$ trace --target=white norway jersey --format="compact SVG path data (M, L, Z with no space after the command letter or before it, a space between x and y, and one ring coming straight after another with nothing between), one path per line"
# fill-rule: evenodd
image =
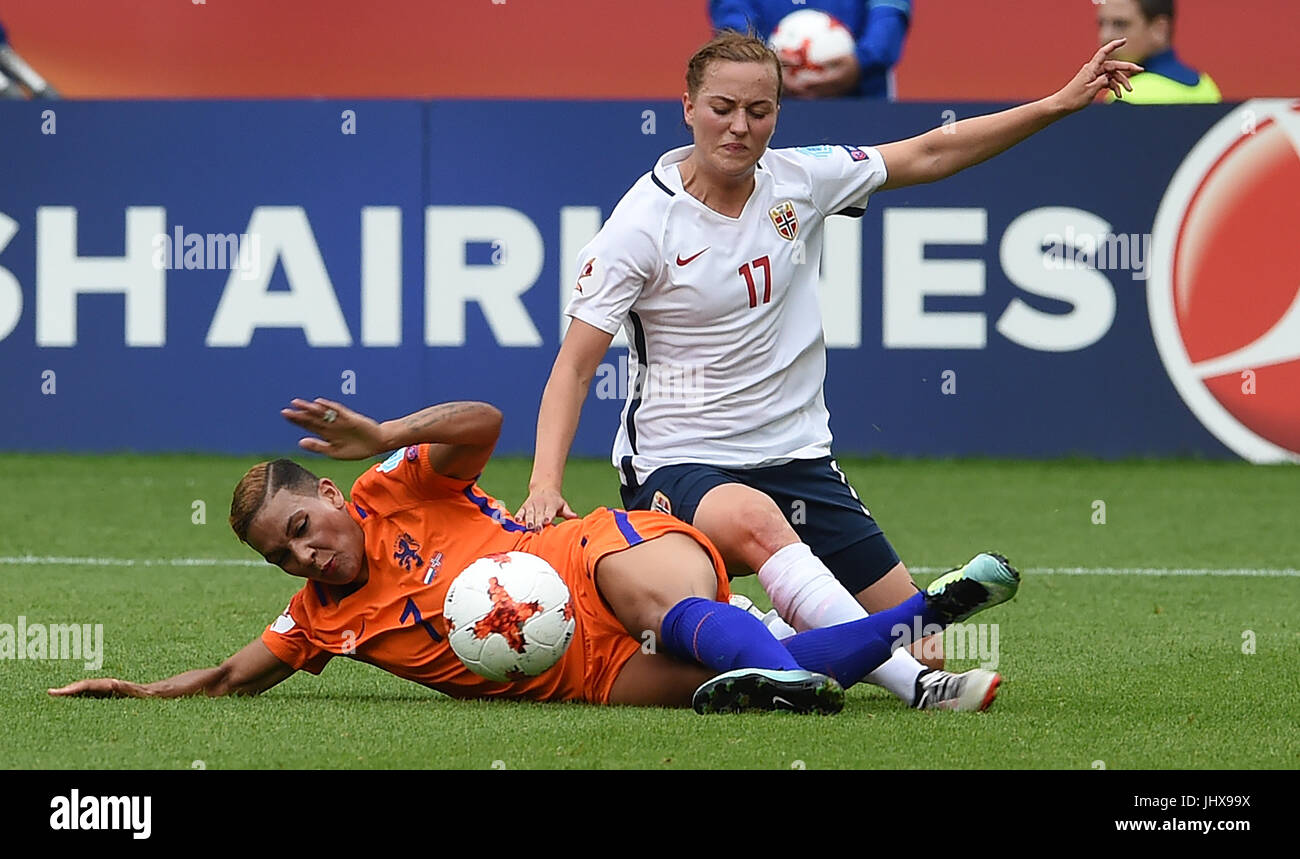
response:
M621 200L600 232L580 253L575 291L565 313L611 334L625 327L629 344L629 366L634 374L612 451L623 482L642 482L658 467L690 461L741 468L830 454L831 433L822 391L826 361L818 288L824 217L836 213L860 215L869 195L884 183L887 174L879 152L869 147L821 146L766 151L758 163L753 193L738 219L719 214L684 191L677 165L691 153L690 146L668 152Z

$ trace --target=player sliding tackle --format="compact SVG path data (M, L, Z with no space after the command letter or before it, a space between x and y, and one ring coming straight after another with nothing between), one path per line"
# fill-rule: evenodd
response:
M770 623L784 634L838 624L911 603L918 589L890 542L832 458L830 415L823 396L826 356L818 289L824 219L833 214L860 215L873 192L937 181L988 159L1088 104L1107 88L1119 97L1138 66L1110 58L1123 40L1102 47L1063 89L1044 99L987 116L973 117L906 140L879 145L768 149L777 122L782 92L781 61L761 40L725 31L698 50L688 64L682 105L694 144L669 151L627 192L597 236L579 253L572 297L566 312L572 319L541 400L529 494L516 516L530 528L575 515L561 493L565 464L591 380L620 327L626 332L638 394L627 399L612 453L626 508L666 511L707 534L735 574L755 573L781 616ZM996 685L996 674L974 671L956 677L926 668L902 648L867 679L922 707ZM692 387L676 396L654 392L655 369L686 368ZM967 568L998 564L992 555L978 555Z
M730 604L726 569L716 549L692 526L658 512L600 509L585 517L529 531L475 484L498 440L502 414L483 402L446 403L381 424L336 402L295 400L281 414L314 435L301 439L301 448L340 459L359 459L396 451L355 481L350 500L337 485L283 459L251 467L234 490L230 520L234 532L273 565L308 581L266 631L220 665L145 684L96 677L48 691L55 696L177 697L191 695L259 694L301 670L317 673L335 656L350 656L457 698L500 697L693 707L702 713L756 708L835 713L843 706L844 691L887 659L905 639L890 638L896 629L956 622L1015 595L1019 577L1001 562L964 568L896 607L873 617L776 640L759 619ZM539 555L558 571L570 590L576 618L574 639L557 664L537 676L496 682L469 671L450 649L442 606L455 576L478 558L510 550ZM953 708L981 709L991 698L952 701ZM659 652L643 652L643 633L655 634Z

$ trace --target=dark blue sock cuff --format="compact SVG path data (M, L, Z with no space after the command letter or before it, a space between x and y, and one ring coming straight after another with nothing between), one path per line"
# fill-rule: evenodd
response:
M718 672L742 668L758 668L784 670L798 669L798 663L756 617L730 604L697 597L682 600L666 613L662 626L664 650L677 657L702 664Z
M667 612L662 623L663 648L670 654L691 662L700 662L697 637L699 627L718 603L699 597L692 597L680 601Z

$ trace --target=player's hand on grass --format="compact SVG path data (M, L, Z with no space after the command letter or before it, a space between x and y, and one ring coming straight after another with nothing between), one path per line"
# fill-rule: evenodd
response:
M112 697L125 697L130 696L130 684L114 678L90 678L77 681L60 688L52 688L47 690L48 694L57 697L91 697L95 698Z
M319 437L306 437L299 440L299 446L306 450L342 460L353 460L366 458L384 451L383 433L378 422L339 403L321 398L310 401L294 398L290 406L280 411L287 420Z
M1079 110L1089 105L1103 89L1108 89L1118 98L1123 98L1123 90L1133 91L1128 76L1143 71L1142 66L1129 62L1110 59L1111 54L1126 43L1126 39L1116 39L1101 47L1092 58L1067 85L1057 92L1055 96L1068 111Z
M525 525L531 530L539 530L557 517L567 519L579 518L578 514L571 508L558 489L545 488L532 491L515 516L516 520Z

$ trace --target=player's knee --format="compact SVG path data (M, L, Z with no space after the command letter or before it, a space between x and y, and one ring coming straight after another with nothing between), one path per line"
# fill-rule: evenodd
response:
M634 605L632 626L639 635L647 631L660 631L665 618L673 608L684 600L695 597L711 600L717 598L718 578L710 554L693 538L684 534L674 533L658 538L656 548L664 550L658 570L637 580L635 596L628 601Z
M718 577L713 565L713 559L705 549L692 538L681 535L684 539L682 550L678 553L679 565L673 575L664 579L657 595L657 605L665 614L683 600L694 597L715 599L718 591Z
M766 495L756 492L726 510L726 516L715 516L706 532L729 560L739 560L755 571L773 552L799 539L775 503Z
M752 512L742 523L747 554L755 571L773 554L784 547L798 541L798 537L773 502Z

